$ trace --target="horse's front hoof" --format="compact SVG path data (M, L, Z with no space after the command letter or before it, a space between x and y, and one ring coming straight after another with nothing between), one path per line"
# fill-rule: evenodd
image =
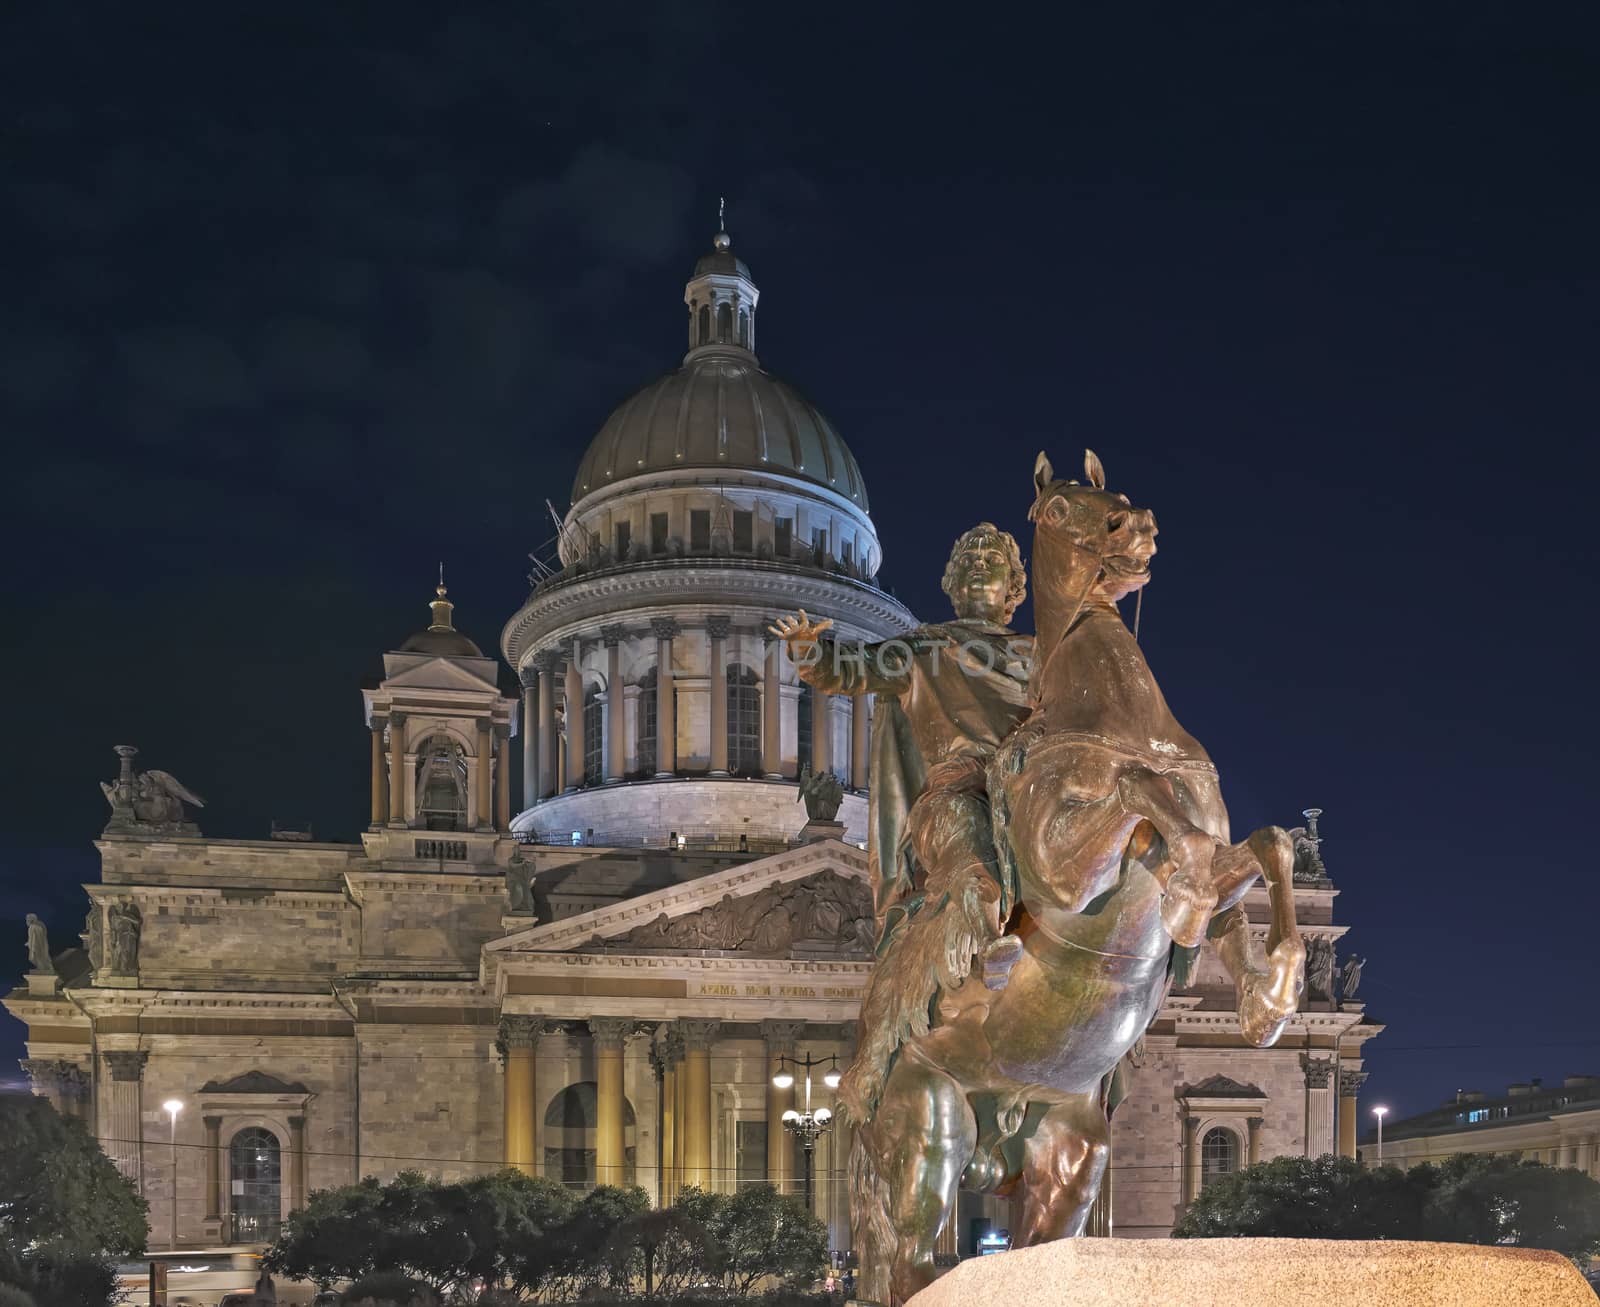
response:
M982 977L984 986L991 991L1003 990L1008 982L1011 971L1022 956L1024 946L1020 937L1013 935L1003 935L992 941L981 952Z

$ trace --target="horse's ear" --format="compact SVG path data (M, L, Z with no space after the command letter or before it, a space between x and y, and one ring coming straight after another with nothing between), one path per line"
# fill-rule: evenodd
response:
M1048 486L1054 482L1055 478L1052 465L1047 455L1042 450L1038 455L1036 460L1033 478L1037 494L1042 494Z
M1106 481L1104 468L1098 456L1091 449L1086 449L1084 462L1086 479L1096 490L1104 490Z

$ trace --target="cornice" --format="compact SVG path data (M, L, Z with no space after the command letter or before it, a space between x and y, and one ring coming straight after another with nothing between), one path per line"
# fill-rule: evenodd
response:
M203 902L221 903L238 908L270 907L275 910L288 909L324 910L344 906L348 899L342 891L285 890L247 886L184 886L104 883L85 885L85 891L97 902L105 903L129 900L156 907L183 906Z
M584 574L537 592L507 623L501 634L501 649L511 666L519 666L530 650L566 640L625 614L634 624L656 615L669 617L680 608L709 606L726 610L753 609L760 615L802 607L832 618L857 622L873 638L901 633L917 625L914 615L889 594L865 583L832 574L795 572L779 564L753 560L705 562L688 563L635 563Z

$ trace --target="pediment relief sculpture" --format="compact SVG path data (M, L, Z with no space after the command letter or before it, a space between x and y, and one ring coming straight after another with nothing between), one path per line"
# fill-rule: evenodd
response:
M826 870L799 881L769 885L753 895L736 898L730 894L708 907L672 919L665 914L620 936L592 940L583 951L693 951L735 953L759 957L820 956L865 960L872 958L875 935L871 893L865 882Z

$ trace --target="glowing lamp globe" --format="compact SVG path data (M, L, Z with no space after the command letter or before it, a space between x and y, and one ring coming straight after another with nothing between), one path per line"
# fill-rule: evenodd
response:
M781 1120L786 1123L797 1121L801 1118L799 1112L791 1108L783 1113Z
M786 1070L782 1070L775 1074L772 1078L772 1084L776 1087L782 1089L787 1089L793 1086L794 1082L794 1075Z
M819 1109L814 1113L814 1118L818 1124L824 1124L831 1120L833 1114L830 1109L824 1107Z

